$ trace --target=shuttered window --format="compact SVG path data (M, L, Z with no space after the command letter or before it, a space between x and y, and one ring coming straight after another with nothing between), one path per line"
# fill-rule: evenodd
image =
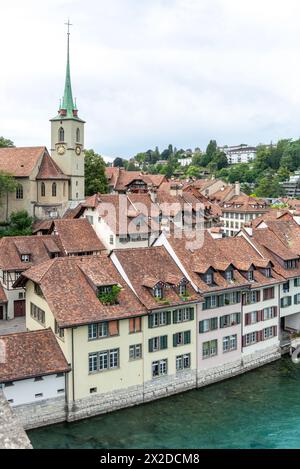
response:
M129 331L130 333L134 333L141 332L142 328L142 319L141 317L138 317L134 318L130 318L129 323Z
M292 297L290 296L286 297L281 298L281 308L283 308L291 306L292 302Z
M165 335L165 336L156 337L151 339L149 339L149 352L154 352L160 350L167 349L168 347L168 336Z
M199 333L203 333L218 329L218 319L217 317L213 317L215 318L206 319L199 322Z
M159 327L164 326L171 324L171 311L162 311L164 312L154 313L150 314L148 318L148 327L151 328Z
M240 313L234 313L226 315L220 317L220 328L224 328L240 324Z
M275 292L274 287L270 287L272 288L267 288L263 290L263 300L265 301L270 299L274 299Z
M182 308L175 310L173 310L173 323L176 324L188 321L190 321L194 320L194 308L190 307L185 307L187 308Z
M190 344L191 342L191 332L189 331L184 331L186 332L181 332L174 334L173 335L173 346L176 347L182 345Z

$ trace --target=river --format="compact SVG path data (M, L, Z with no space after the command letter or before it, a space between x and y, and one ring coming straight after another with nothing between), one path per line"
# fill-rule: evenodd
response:
M201 389L195 390L140 406L135 407L77 422L60 424L46 428L29 431L28 435L34 448L96 448L100 449L129 448L254 448L300 448L300 365L294 365L287 356L278 361L240 376Z

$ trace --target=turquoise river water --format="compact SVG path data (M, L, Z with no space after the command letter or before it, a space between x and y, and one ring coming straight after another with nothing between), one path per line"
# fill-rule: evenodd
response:
M294 365L288 356L276 362L235 378L201 389L195 390L140 406L123 410L78 422L61 424L28 432L34 448L95 448L99 449L130 448L257 448L300 448L300 365Z

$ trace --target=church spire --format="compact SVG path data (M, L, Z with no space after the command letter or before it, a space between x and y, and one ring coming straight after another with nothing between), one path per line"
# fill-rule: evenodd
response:
M64 24L68 27L67 36L67 59L66 72L64 93L57 118L61 119L72 118L78 119L78 112L76 104L73 99L71 82L70 63L70 26L72 26L69 20Z
M68 28L67 37L67 62L66 71L65 86L63 99L62 106L62 110L65 110L66 112L67 117L74 117L74 111L76 110L74 104L72 93L71 79L70 70L70 26L72 26L69 20L67 21L69 22L65 23Z

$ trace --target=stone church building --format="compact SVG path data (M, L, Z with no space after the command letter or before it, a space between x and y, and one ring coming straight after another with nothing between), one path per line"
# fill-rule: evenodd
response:
M70 34L68 31L67 52L67 62L64 95L57 114L51 121L51 155L45 147L0 148L0 171L8 173L15 177L18 186L15 191L1 196L0 215L0 221L7 221L12 211L26 210L32 216L38 219L56 218L62 216L68 208L74 208L84 197L84 121L78 117L78 109L73 99L70 72L69 38Z

